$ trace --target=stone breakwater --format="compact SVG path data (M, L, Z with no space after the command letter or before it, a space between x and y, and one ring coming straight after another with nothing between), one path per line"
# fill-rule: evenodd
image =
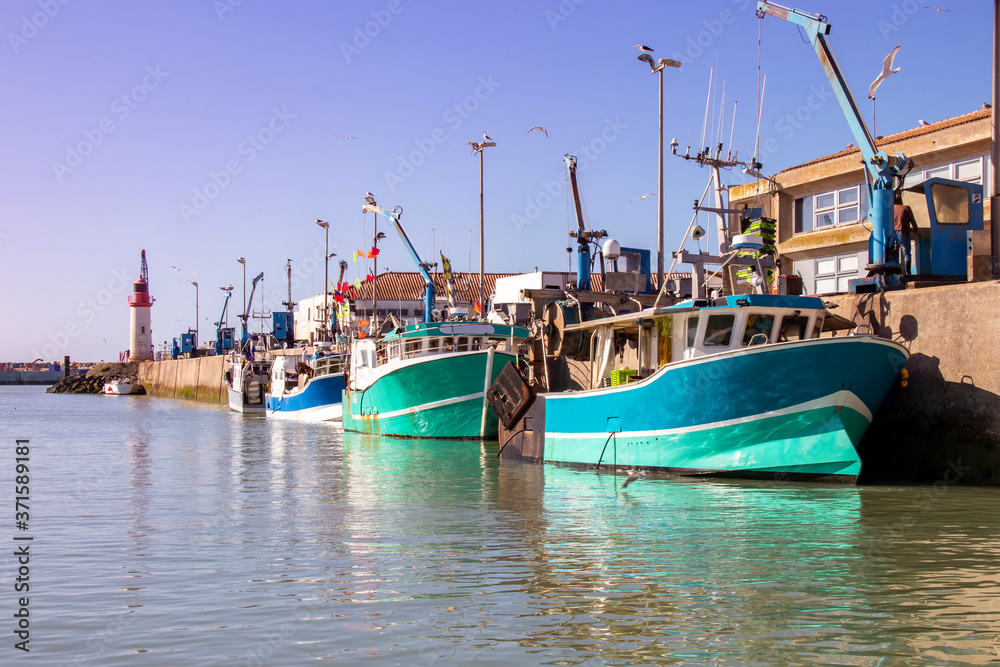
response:
M47 389L47 393L98 394L102 393L104 383L117 380L138 384L138 377L139 365L135 363L108 363L97 363L86 375L73 375L63 378Z

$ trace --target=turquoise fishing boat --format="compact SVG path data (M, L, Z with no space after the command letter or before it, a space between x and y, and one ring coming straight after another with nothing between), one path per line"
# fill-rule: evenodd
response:
M572 391L533 394L512 368L490 389L490 399L501 414L500 457L587 467L645 470L680 474L855 482L862 466L857 447L874 415L908 360L907 349L892 341L864 334L819 337L829 316L820 298L782 295L750 294L696 300L565 326L562 336L589 336L589 387Z
M476 322L457 321L421 323L401 327L377 341L369 338L354 341L351 352L349 378L343 400L343 422L346 431L404 437L486 439L496 438L498 426L496 413L486 399L486 391L508 362L516 365L525 352L522 345L529 336L527 328Z

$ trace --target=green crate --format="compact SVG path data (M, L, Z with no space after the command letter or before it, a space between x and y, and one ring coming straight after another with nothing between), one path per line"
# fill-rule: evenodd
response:
M636 375L637 371L634 369L622 368L624 369L614 370L610 372L611 380L611 386L618 386L627 382L629 378Z

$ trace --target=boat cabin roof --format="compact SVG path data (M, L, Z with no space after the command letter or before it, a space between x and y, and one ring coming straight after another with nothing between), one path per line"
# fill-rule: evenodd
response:
M689 312L718 309L736 309L748 307L772 309L792 309L802 311L826 311L822 298L816 297L763 294L747 294L726 296L715 299L690 299L670 306L650 308L606 318L600 318L566 326L565 331L574 331L591 330L603 327L610 327L614 329L628 329L636 327L646 320Z
M495 324L483 322L474 322L458 321L456 322L437 322L413 324L398 328L384 337L383 341L429 337L481 336L524 339L529 337L530 333L526 327Z

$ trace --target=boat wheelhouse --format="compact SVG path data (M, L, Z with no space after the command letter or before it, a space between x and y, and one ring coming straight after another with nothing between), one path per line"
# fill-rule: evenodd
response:
M588 384L577 390L532 395L524 386L520 402L508 394L500 431L502 457L574 465L649 470L670 473L855 482L862 466L857 447L873 416L905 364L909 353L900 344L870 335L819 336L841 319L828 314L821 299L801 296L750 294L698 300L565 326L563 335L589 334Z
M340 420L342 415L341 400L344 387L344 356L330 351L327 347L318 347L310 354L310 348L295 348L287 350L274 350L268 389L265 396L266 418L302 421L331 421Z
M450 322L426 322L400 327L378 340L368 338L355 340L352 344L348 385L344 393L344 430L393 436L438 438L496 438L498 417L485 399L486 391L507 362L516 364L524 354L523 343L530 336L527 328L478 322L454 321Z

